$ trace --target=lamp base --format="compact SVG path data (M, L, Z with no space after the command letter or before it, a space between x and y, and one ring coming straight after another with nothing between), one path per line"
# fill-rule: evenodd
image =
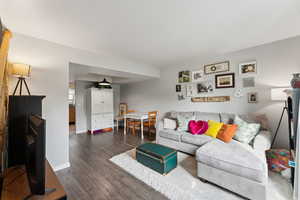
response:
M24 77L20 77L17 79L19 79L14 90L13 95L14 97L17 90L19 86L20 90L19 88L19 95L21 96L22 94L23 82L25 86L29 96L31 96L31 94L28 88L28 86L26 82Z

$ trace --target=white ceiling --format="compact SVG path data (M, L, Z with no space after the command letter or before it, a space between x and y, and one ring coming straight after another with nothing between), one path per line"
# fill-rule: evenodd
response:
M75 63L69 63L69 82L74 82L75 80L96 81L102 81L104 77L108 79L110 81L115 84L123 84L141 81L149 79L149 77L144 76L120 71L112 70L104 68L98 67L89 66Z
M157 66L168 66L180 63L184 63L192 59L206 57L272 42L294 36L300 35L300 0L294 0L173 0L74 0L0 0L0 14L4 23L13 31L73 47L109 55L113 55Z

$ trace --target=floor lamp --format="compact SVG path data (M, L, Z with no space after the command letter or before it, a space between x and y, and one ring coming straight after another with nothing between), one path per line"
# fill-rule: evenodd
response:
M290 88L272 88L271 91L271 100L274 101L280 102L284 101L284 107L282 109L281 116L277 126L276 131L271 144L271 149L273 146L275 141L281 124L283 119L284 114L286 113L288 116L288 108L287 101L288 95Z
M14 90L13 95L15 95L18 88L19 88L19 94L20 96L22 95L23 83L28 93L28 95L32 95L31 94L29 90L28 86L25 79L26 78L30 77L31 68L30 65L17 63L13 63L15 64L12 64L12 75L18 77L19 80L18 81Z

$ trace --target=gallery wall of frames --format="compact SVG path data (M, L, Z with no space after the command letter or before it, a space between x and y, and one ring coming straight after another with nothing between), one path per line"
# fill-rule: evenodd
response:
M234 92L234 97L241 97L243 88L255 88L255 78L258 73L258 68L257 61L253 61L241 63L237 66L231 66L229 61L222 61L224 62L219 62L202 66L197 69L193 70L186 70L178 72L178 83L175 88L177 95L179 101L189 99L193 102L219 102L230 101L231 97L229 96L217 96L213 94L217 90L225 90L229 88L234 88L236 87L235 83L237 78L242 79L242 86ZM247 92L247 103L257 103L259 98L256 92ZM234 73L231 71L238 71L238 73ZM238 70L234 69L238 66Z

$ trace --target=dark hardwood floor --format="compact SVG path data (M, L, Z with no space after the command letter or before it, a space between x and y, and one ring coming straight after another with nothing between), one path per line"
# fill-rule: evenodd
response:
M115 155L116 155L131 149L144 142L154 140L153 136L149 137L146 132L144 141L141 141L140 136L134 136L130 134L124 136L122 128L118 132L102 133L94 135L82 134L77 135L75 134L70 135L70 159L71 167L57 172L57 174L67 193L69 200L132 200L136 199L141 200L153 200L168 199L161 194L126 172L108 160Z

